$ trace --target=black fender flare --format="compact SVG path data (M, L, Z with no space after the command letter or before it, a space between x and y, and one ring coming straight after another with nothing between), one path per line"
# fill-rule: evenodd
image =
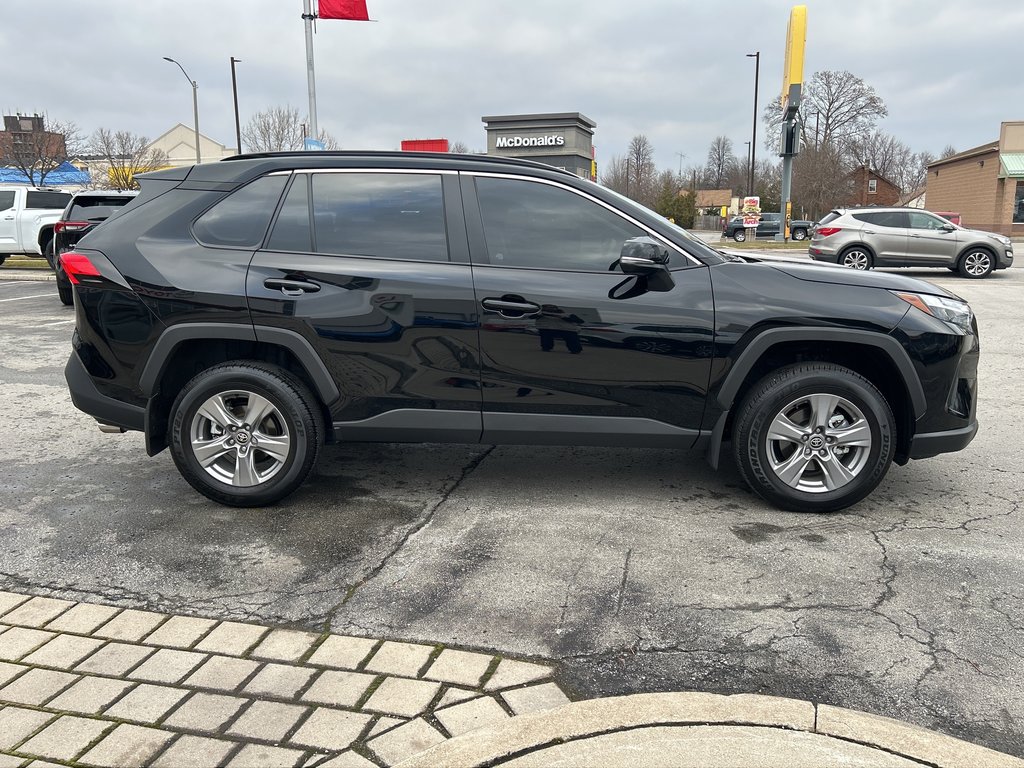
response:
M158 338L140 376L139 385L142 394L148 398L152 398L169 360L180 343L197 339L206 340L225 339L268 343L288 349L305 369L322 401L328 405L341 397L336 383L320 357L310 343L298 333L287 329L263 326L223 323L185 323L168 327Z
M897 339L884 334L852 329L800 327L796 328L777 328L764 331L754 338L742 350L730 368L715 398L721 411L711 432L707 452L707 459L712 466L717 468L721 445L725 439L725 427L730 411L734 408L736 395L750 371L758 361L769 349L777 344L796 341L828 341L850 343L874 347L884 352L900 372L908 392L915 422L927 411L927 402L920 379L907 352Z

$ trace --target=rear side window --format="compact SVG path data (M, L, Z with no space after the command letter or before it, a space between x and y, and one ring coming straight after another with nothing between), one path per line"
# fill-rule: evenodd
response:
M433 174L371 173L317 173L312 178L314 245L318 253L368 256L393 259L431 261L449 261L441 176Z
M67 206L71 199L71 195L67 193L43 191L28 191L26 199L26 209L57 209L62 210Z
M15 192L13 191L0 191L0 211L4 211L14 207L15 196Z
M126 195L124 196L79 196L72 201L70 209L65 215L65 219L80 221L99 221L108 218L113 211L126 205L134 198Z
M908 226L905 213L897 211L882 211L880 212L868 212L853 214L853 218L860 221L877 226L892 228L905 228Z
M833 221L838 218L841 214L837 211L833 210L824 216L818 223L819 226L827 224Z
M204 213L193 225L193 233L199 241L207 245L250 248L258 246L263 240L288 177L284 175L262 177L233 192Z

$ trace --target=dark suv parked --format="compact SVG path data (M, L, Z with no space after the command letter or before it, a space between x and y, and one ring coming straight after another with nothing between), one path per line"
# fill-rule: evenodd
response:
M136 191L92 190L75 193L64 210L59 221L54 224L54 236L49 246L43 253L55 273L59 298L63 304L70 306L73 302L71 284L63 270L57 257L62 253L73 248L82 237L108 218L116 211L132 200L139 193Z
M66 375L74 402L109 431L142 430L151 456L169 445L180 472L199 492L228 505L262 505L280 500L304 481L325 442L359 441L606 445L704 449L714 466L726 441L749 486L780 507L804 511L834 511L866 497L895 462L962 449L976 434L977 329L968 304L939 287L910 278L817 265L740 259L720 253L648 210L602 187L545 165L493 157L401 153L298 153L249 156L144 175L140 197L61 258L75 289L77 325Z

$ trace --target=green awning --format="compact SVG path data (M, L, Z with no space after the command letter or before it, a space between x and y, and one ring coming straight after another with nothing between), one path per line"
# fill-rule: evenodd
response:
M1001 169L1000 177L1005 178L1024 179L1024 152L1004 152L999 155L1000 159Z

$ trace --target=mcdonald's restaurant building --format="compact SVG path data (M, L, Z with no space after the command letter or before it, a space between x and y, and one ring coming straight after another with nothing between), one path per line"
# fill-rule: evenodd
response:
M487 134L487 155L533 160L567 170L582 178L596 180L596 165L593 138L596 122L577 112L560 113L484 116L482 120Z
M961 215L961 224L966 227L995 232L1013 237L1024 237L1024 121L1002 122L998 140L959 153L929 164L926 188L926 205L930 210L956 212Z

